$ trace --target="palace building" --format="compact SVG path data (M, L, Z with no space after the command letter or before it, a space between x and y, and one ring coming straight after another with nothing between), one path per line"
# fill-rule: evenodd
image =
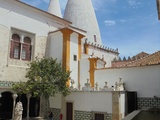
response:
M150 55L146 54L143 58L125 62L122 64L112 64L114 60L119 58L118 48L114 49L103 45L96 17L91 0L68 0L65 10L64 17L62 17L59 2L58 0L50 0L48 7L48 11L41 10L18 0L0 0L0 119L13 119L14 115L14 108L17 101L21 100L23 104L23 118L28 118L41 116L46 118L48 110L52 110L54 116L54 120L58 120L61 113L63 116L63 120L80 120L84 119L89 120L89 119L98 120L120 120L126 116L129 113L139 108L147 107L151 107L151 104L147 103L147 100L154 100L154 96L160 96L159 90L160 80L160 51ZM35 60L37 56L41 58L45 56L57 59L67 70L71 71L71 79L67 83L72 92L69 96L65 97L58 94L54 97L51 97L49 101L45 101L42 97L40 100L29 95L18 96L16 92L11 89L13 83L21 81L26 82L25 74L28 67L28 63ZM159 98L156 103L160 107L160 99ZM134 100L129 101L133 96ZM143 104L142 100L147 104ZM130 106L132 102L134 105Z

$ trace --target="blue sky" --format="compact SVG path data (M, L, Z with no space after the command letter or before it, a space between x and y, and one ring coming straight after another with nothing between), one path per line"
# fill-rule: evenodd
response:
M105 46L112 48L117 48L119 49L120 57L124 57L128 58L128 56L132 56L137 54L141 52L146 52L150 54L160 50L160 22L158 19L156 3L156 0L92 0L93 5L95 10L101 33L102 41ZM41 9L46 10L48 6L49 0L20 0ZM64 10L67 0L59 0L61 5L62 13L64 13Z

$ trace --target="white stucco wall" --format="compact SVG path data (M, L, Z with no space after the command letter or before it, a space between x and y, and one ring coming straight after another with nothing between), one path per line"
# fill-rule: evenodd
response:
M53 97L51 97L50 96L49 101L50 108L56 108L61 109L61 101L62 95L61 94L57 94Z
M100 60L98 60L97 63L97 69L100 68L104 68L105 64L105 63Z
M96 111L105 112L112 113L112 93L110 92L100 92L102 93L96 92L82 92L76 93L78 92L72 92L72 94L70 94L70 95L66 97L66 101L73 101L74 106L74 110L91 111Z
M104 67L111 67L111 60L112 62L115 57L118 58L118 55L114 53L101 50L96 48L90 47L89 48L89 55L93 55L91 54L94 53L94 56L101 58L102 58L103 55L104 59L105 63L106 61L106 66Z
M95 73L95 82L98 82L99 86L99 87L103 88L105 84L105 81L107 81L109 87L116 84L114 83L117 82L118 82L120 77L125 84L126 90L131 91L137 91L138 95L138 97L153 97L154 95L159 96L160 96L160 76L160 65L156 65L154 66L138 67L126 68L112 69L96 70Z
M72 78L75 82L74 87L78 87L78 35L78 34L74 32L72 33L70 39L71 37L70 42L70 66L71 76L70 74L71 80ZM74 55L76 55L77 56L77 60L75 62L74 59Z
M72 92L71 94L66 97L66 102L73 102L73 108L74 110L85 111L95 111L112 113L112 92ZM61 102L61 97L62 96L58 95L55 97L50 98L50 107L53 108L60 108Z
M80 62L80 80L81 88L85 86L83 85L88 81L86 80L90 78L89 75L89 71L90 67L89 64L89 60L87 59L81 59Z
M63 51L63 36L61 32L56 32L54 33L53 33L49 35L49 40L48 38L49 42L49 49L48 47L49 51L49 56L53 58L54 59L58 58L57 59L58 62L62 62L62 57L63 53L62 55Z
M0 19L0 24L2 24L8 28L13 27L27 31L32 33L36 33L36 36L47 36L49 31L52 31L57 29L58 28L54 27L55 25L54 23L55 21L45 17L40 14L34 12L21 7L22 6L17 6L13 4L11 3L13 2L8 2L4 0L3 0L0 5L0 16L4 19Z
M27 61L22 61L24 62L17 60L9 59L10 54L9 49L10 51L10 36L9 38L10 31L7 27L0 24L0 53L0 81L24 81L26 80L25 75L28 61L27 63Z
M4 59L0 59L0 81L26 81L25 74L26 76L26 68L28 68L28 65L29 61L25 61L13 59L10 59L10 44L11 32L16 29L17 31L21 31L23 33L31 34L33 38L32 39L33 46L32 47L32 61L36 56L41 57L45 54L45 53L47 37L49 32L57 29L58 25L56 21L48 17L44 16L33 10L30 10L26 7L21 7L16 1L2 0L0 2L0 17L1 15L0 24L0 57Z

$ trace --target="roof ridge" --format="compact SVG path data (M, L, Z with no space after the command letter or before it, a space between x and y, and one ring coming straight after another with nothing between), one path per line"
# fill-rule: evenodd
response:
M127 62L118 66L115 67L125 67L126 65L126 67L141 66L151 65L160 64L160 51L156 51L158 52L154 52L153 54L150 54L139 59L135 59L137 60Z

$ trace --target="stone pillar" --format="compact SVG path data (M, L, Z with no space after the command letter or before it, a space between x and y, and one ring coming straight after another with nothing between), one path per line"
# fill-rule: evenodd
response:
M12 115L12 119L14 119L14 110L16 102L16 98L19 96L17 94L13 94L12 96L13 100L13 106Z
M112 120L122 120L122 117L120 105L121 104L120 101L120 92L118 91L113 91L112 94Z
M30 102L31 94L27 94L27 119L29 119L29 108Z

